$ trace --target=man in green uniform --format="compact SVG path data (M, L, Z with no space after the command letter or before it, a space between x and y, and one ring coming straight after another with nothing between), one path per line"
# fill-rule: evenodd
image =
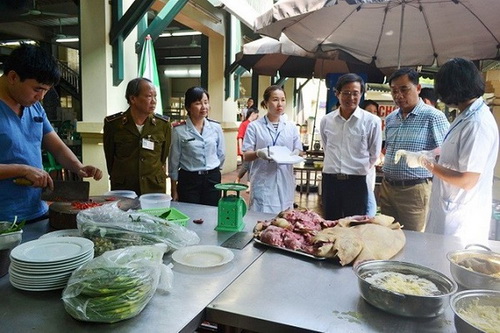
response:
M154 112L156 105L156 88L147 78L135 78L128 83L126 91L126 97L129 107L125 112L121 112L105 118L103 140L107 167L111 183L111 190L133 190L138 195L149 193L166 193L166 161L169 152L171 132L171 125L167 118Z

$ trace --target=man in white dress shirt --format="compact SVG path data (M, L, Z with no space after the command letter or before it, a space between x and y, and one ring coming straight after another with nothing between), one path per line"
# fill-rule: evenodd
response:
M367 209L368 193L366 182L366 176L375 163L381 151L382 138L381 121L379 117L365 111L358 106L364 91L364 82L360 76L350 73L339 77L336 87L336 95L340 103L340 107L323 117L320 124L320 132L325 153L323 170L322 195L324 214L325 219L333 220L348 216L366 214Z

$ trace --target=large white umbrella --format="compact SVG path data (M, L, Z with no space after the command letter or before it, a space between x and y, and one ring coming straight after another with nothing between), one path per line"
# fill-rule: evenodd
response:
M345 52L336 50L328 52L308 52L298 46L282 34L278 40L267 37L261 38L243 45L242 51L236 55L236 59L233 65L237 64L260 75L276 76L279 72L280 77L325 78L327 73L348 73L350 72L367 74L368 81L374 83L382 83L384 80L384 73L375 66L368 65L356 59Z
M500 56L500 0L280 0L268 11L256 19L254 28L256 32L278 39L282 31L294 42L310 52L336 50L344 50L363 62L370 63L374 62L380 68L400 66L433 65L441 65L451 57L464 57L473 60L492 59Z
M138 72L138 76L140 77L149 79L154 85L156 87L157 97L157 102L155 110L156 113L163 114L161 95L160 83L155 54L152 39L150 35L145 36L145 42L142 49L139 65Z

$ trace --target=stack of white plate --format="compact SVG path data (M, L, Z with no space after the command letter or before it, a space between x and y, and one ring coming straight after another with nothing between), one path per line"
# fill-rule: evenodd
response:
M79 237L51 237L30 241L22 244L16 247L12 250L10 255L11 263L9 269L10 281L13 286L19 289L30 291L42 291L60 289L65 287L69 278L74 270L94 257L94 246L93 242L85 238Z

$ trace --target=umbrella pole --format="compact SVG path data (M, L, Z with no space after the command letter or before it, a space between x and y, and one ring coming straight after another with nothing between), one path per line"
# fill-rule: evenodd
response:
M302 90L305 85L310 81L309 77L306 81L301 84L300 84L298 88L296 86L297 81L295 79L295 86L296 90L294 95L295 97L295 107L296 113L295 111L296 116L299 112L302 112L302 119L296 119L301 125L303 124L305 119L303 118L305 117L303 107L303 99ZM300 110L298 109L301 105L299 104L302 104L302 109Z
M312 133L310 146L309 147L310 150L313 150L314 141L316 122L316 120L319 107L319 99L321 84L321 78L319 81L317 95L315 113L313 123Z
M405 8L405 4L404 0L401 4L401 8L402 14L401 12L400 31L399 39L398 58L398 70L401 66L401 54L402 40L403 32L404 14Z

